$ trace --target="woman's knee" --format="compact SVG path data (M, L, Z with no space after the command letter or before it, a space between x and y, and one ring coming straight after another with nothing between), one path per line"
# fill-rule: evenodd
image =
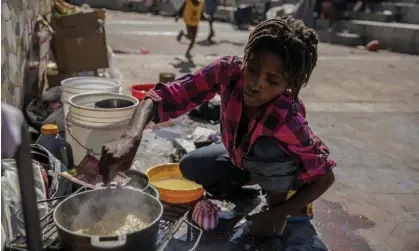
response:
M197 169L193 167L196 166L196 158L194 158L193 154L187 154L182 157L179 163L179 167L181 172L184 178L194 181L196 180L196 170L193 169Z
M226 153L225 147L218 145L210 145L196 150L182 157L179 164L182 175L187 179L191 180L199 184L204 185L212 184L218 181L219 178L217 174L217 169L220 168L219 165L222 165L221 161L216 160L221 156Z

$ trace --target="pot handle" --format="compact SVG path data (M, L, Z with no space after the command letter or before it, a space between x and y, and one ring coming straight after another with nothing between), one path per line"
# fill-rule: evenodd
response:
M103 182L100 182L96 184L94 188L94 190L103 188L107 188L106 187ZM110 182L110 188L112 189L116 188L120 186L121 185L116 182Z
M96 248L110 249L115 248L121 247L125 245L126 243L127 236L125 235L121 235L119 236L113 236L105 237L95 236L91 236L90 241L91 245Z

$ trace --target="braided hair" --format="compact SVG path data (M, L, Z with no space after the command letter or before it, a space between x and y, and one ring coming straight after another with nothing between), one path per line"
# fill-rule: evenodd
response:
M277 54L281 59L283 63L283 76L289 85L287 88L291 90L294 99L298 101L298 95L302 87L306 86L317 61L317 52L318 38L314 31L308 28L301 21L285 15L284 17L276 18L264 21L258 24L249 35L248 43L245 48L244 62L243 66L246 67L250 59L256 54L262 51L268 51Z

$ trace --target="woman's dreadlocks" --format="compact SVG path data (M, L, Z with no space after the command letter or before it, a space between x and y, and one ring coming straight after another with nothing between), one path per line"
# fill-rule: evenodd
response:
M244 63L245 67L250 59L259 52L264 51L272 52L280 56L283 63L283 70L284 78L289 85L288 88L292 90L293 99L298 100L298 95L302 87L306 86L317 61L317 52L318 38L312 29L307 28L302 21L294 19L288 16L267 20L258 24L250 34L248 42L245 48Z

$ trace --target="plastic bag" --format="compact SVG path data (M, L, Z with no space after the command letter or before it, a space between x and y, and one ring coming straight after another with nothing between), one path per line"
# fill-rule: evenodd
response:
M56 86L47 90L42 96L42 100L48 102L56 102L60 100L61 94L61 86Z

